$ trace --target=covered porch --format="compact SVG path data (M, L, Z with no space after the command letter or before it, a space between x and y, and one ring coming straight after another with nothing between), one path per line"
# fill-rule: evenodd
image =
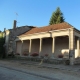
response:
M59 58L58 56L62 54L63 55L63 59L64 58L70 59L71 62L70 62L73 66L75 59L75 58L79 58L80 56L80 35L79 31L71 27L71 28L62 29L56 30L50 30L45 32L41 32L35 33L32 34L33 31L36 30L36 27L35 29L34 28L32 32L31 30L29 34L27 31L26 35L22 35L17 37L16 42L16 53L18 53L21 55L19 56L24 56L24 52L25 53L29 54L26 56L31 56L31 54L36 53L38 53L38 57L42 57L46 55L47 53L49 59L50 58ZM64 27L62 26L61 26L62 28ZM43 29L42 27L41 30ZM38 30L40 30L39 28Z
M34 53L38 53L40 58L41 56L45 57L46 53L50 59L51 58L53 57L54 58L60 58L58 57L61 53L63 56L63 58L69 58L70 56L69 52L70 50L70 43L69 39L70 41L69 36L59 36L52 38L52 37L36 39L25 40L21 41L17 41L16 44L16 53L19 53L21 57L22 56L29 56ZM80 54L79 53L80 48L79 45L79 41L78 37L75 36L75 40L74 44L75 44L74 48L75 54L75 58L79 57ZM27 54L29 55L26 55Z

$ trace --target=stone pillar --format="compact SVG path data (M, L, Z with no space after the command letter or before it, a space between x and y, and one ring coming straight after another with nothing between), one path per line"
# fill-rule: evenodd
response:
M52 54L54 54L55 48L55 37L52 37Z
M21 42L21 52L20 56L22 56L23 52L23 39Z
M42 38L40 38L40 42L39 53L39 57L42 50Z
M70 61L70 65L74 65L75 53L75 41L74 30L70 30L72 31L69 31L69 55Z
M32 40L30 38L29 50L29 55L30 57L31 50Z
M78 57L80 57L80 39L78 37L77 43L77 47Z

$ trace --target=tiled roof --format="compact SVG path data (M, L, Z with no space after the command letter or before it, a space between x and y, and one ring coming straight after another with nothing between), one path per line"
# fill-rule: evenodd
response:
M73 27L69 24L65 22L57 24L55 24L47 26L41 27L33 28L27 32L26 32L20 36L24 35L36 33L49 31L54 30L56 30L69 28Z

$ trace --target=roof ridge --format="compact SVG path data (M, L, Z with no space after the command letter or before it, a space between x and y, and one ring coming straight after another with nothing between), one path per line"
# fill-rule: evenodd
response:
M72 27L73 29L74 27L74 26L67 22L66 23Z
M66 23L68 22L63 22L61 23L60 23L49 25L41 27L37 27L40 28L48 27L53 25L57 25L61 24Z

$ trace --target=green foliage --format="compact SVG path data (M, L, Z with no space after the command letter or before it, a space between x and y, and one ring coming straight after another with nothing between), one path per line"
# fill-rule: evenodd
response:
M0 38L4 37L3 36L3 33L1 31L0 33Z
M5 54L5 50L3 46L5 42L5 40L3 36L3 32L0 32L0 58L3 58Z
M63 16L63 14L60 9L59 6L54 13L53 11L51 18L50 19L49 25L60 23L64 22L65 20Z

